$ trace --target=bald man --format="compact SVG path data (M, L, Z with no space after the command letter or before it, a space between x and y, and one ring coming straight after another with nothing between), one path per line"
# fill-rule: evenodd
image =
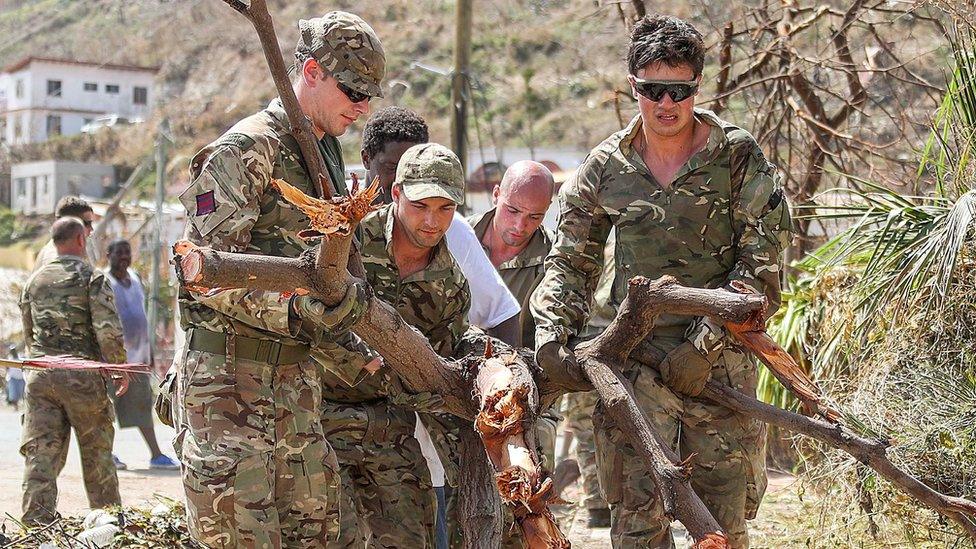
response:
M555 186L552 174L544 165L533 161L518 161L506 170L501 183L493 188L492 197L494 207L483 214L468 219L490 260L510 290L522 306L520 321L522 344L531 346L534 341L534 321L528 306L529 298L542 277L545 259L552 245L552 240L541 224L551 203Z

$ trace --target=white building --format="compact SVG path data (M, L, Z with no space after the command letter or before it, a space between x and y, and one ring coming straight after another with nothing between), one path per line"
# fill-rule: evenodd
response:
M87 62L31 56L5 68L0 75L0 144L12 145L43 141L53 136L78 134L83 125L99 117L116 114L129 119L150 117L155 101L153 83L157 68Z
M66 195L79 195L94 198L102 197L106 188L114 186L115 172L114 167L110 165L52 160L15 164L11 167L10 182L11 210L27 214L53 214L57 200Z

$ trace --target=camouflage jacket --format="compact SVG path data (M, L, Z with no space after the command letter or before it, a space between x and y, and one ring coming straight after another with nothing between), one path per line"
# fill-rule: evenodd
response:
M614 134L590 152L572 179L562 186L559 195L559 220L555 245L547 259L545 275L530 303L537 324L536 349L550 341L565 342L583 329L603 263L604 246L611 228L617 230L610 305L616 311L626 295L629 278L638 275L654 278L670 274L686 286L716 288L737 279L764 293L770 301L769 315L779 306L781 252L788 243L791 222L788 206L773 168L750 133L722 120L709 111L695 109L697 119L711 127L707 145L680 168L669 189L658 185L631 143L642 127L639 114L626 128ZM716 352L724 346L724 331L705 319L662 315L656 329L686 337L704 354Z
M223 251L291 257L299 256L310 245L297 234L309 225L308 217L284 199L270 184L272 178L283 179L312 197L316 194L280 100L275 98L266 109L240 121L217 140L199 151L191 161L190 171L192 182L179 198L189 214L185 237L194 243ZM182 291L180 295L181 318L185 328L195 327L253 337L291 342L302 337L288 317L288 300L279 293L247 290L231 290L205 296ZM318 143L337 191L346 195L343 164L339 144L334 137L325 136Z
M110 363L124 363L126 358L121 324L116 311L113 291L102 273L96 272L80 257L61 255L37 270L28 280L23 291L20 302L27 351L31 357L67 355Z
M471 299L468 283L447 248L444 239L434 249L431 261L427 268L402 279L392 255L392 239L395 220L392 203L367 216L360 224L363 234L361 253L368 282L378 298L393 306L406 322L419 330L429 341L434 350L442 356L451 357L461 337L468 328L467 315ZM389 395L388 380L378 373L352 388L338 382L333 378L323 392L325 399L342 402L359 402Z
M532 236L524 249L515 257L497 266L497 270L508 288L519 302L521 307L519 320L522 332L522 344L529 347L534 344L535 324L529 305L531 295L542 279L545 259L552 246L552 239L546 229L540 226ZM468 220L480 242L484 242L484 235L490 229L495 213L495 207L482 214L470 217ZM486 253L490 255L488 248L483 245Z

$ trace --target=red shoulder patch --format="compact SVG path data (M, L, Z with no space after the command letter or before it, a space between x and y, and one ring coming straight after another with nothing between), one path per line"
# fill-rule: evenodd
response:
M214 191L213 190L200 194L196 195L196 216L206 215L212 213L216 210Z

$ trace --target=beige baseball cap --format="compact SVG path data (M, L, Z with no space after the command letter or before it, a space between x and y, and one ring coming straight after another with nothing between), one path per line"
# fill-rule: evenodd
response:
M408 200L414 201L435 197L447 198L460 206L464 201L465 181L460 161L453 151L439 144L433 143L417 144L406 150L398 163L394 185L401 185Z

